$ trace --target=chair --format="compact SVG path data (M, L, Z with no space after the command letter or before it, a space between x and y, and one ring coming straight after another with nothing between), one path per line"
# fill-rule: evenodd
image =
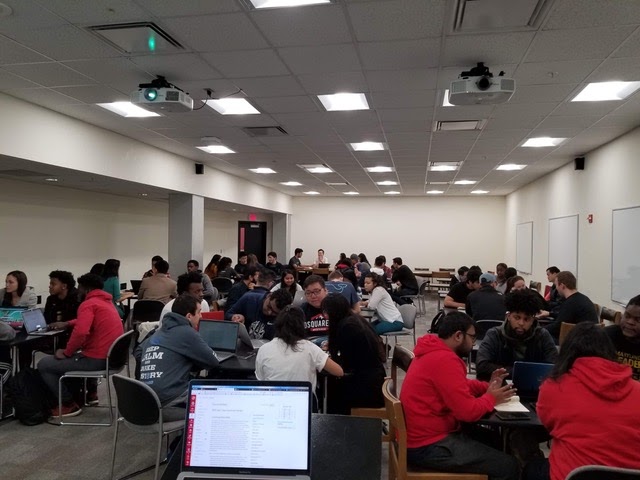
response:
M497 327L501 326L504 322L501 320L490 320L479 320L475 322L476 338L477 342L474 346L469 355L468 360L468 372L470 373L473 371L472 364L475 365L479 345L482 341L487 332L490 328Z
M559 346L563 346L562 345L566 337L570 331L574 328L575 328L576 324L566 323L567 322L562 322L559 335Z
M144 433L157 434L158 439L154 468L155 466L154 480L158 479L162 442L163 438L169 434L184 429L184 420L164 422L162 415L163 409L155 392L148 386L140 381L119 375L113 375L113 383L116 397L117 413L111 459L110 479L114 479L114 469L115 465L117 441L120 423L122 422L132 430L138 433ZM127 478L150 469L154 467L150 467L128 475Z
M640 476L640 469L631 469L615 467L592 465L577 467L566 478L566 480L637 480Z
M211 311L209 312L202 312L201 315L202 319L207 320L215 320L224 321L224 312L222 311Z
M446 296L450 289L450 284L452 275L450 271L433 271L432 274L432 281L431 286L436 288L438 295L438 310L440 310L440 304L442 299Z
M8 381L11 376L12 372L12 365L8 363L0 362L0 420L4 418L5 414L4 409L4 384Z
M405 295L401 296L402 299L409 300L414 303L417 307L417 314L418 316L426 314L426 307L424 298L424 294L425 290L429 287L429 283L427 279L422 277L418 277L417 279L419 290L417 294L413 295Z
M132 325L136 326L140 323L152 321L159 322L161 313L165 305L163 302L156 300L137 300L133 306L132 319Z
M404 325L403 329L399 331L389 332L379 335L385 338L385 351L389 351L389 337L394 337L394 344L397 344L397 336L405 336L412 335L414 346L416 342L415 320L417 315L417 309L415 305L409 304L397 306L402 318Z
M233 285L233 281L229 278L223 277L216 277L212 279L212 285L217 289L219 293L221 298L225 298Z
M455 273L456 271L456 269L454 268L439 268L439 271L442 272L448 272Z
M104 407L109 409L109 423L101 423L63 422L62 414L58 418L60 425L112 426L113 420L113 415L111 393L109 381L111 376L122 371L124 367L128 365L131 341L135 331L131 330L118 337L113 343L109 349L105 363L105 369L94 371L68 371L59 378L58 393L58 405L62 405L62 394L61 389L63 380L67 378L84 378L85 406L86 404L87 378L106 379L107 405Z
M385 401L385 405L390 424L390 435L392 439L389 444L389 480L483 480L487 480L488 476L480 474L462 473L446 473L434 471L415 470L407 466L407 434L406 427L402 405L400 401L393 392L393 380L387 379L383 385L383 393Z
M606 320L612 322L617 325L620 323L623 314L619 311L614 310L607 307L602 307L600 311L600 320L602 321Z
M540 294L542 286L541 282L537 282L532 280L530 283L529 287L530 289L538 291Z

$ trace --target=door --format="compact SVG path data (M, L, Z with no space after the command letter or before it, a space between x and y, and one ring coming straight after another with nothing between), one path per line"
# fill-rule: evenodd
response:
M238 251L255 254L262 265L266 264L266 254L267 222L258 222L238 221Z

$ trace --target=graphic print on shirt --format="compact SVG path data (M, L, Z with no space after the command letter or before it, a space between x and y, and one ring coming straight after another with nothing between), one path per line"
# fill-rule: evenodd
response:
M309 320L305 320L305 330L308 337L328 334L329 328L329 320L324 317L322 313L318 313L310 318Z
M149 346L145 351L141 359L140 380L148 384L152 384L154 379L159 378L163 375L164 371L156 371L157 364L154 361L162 360L163 352L158 352L160 346Z

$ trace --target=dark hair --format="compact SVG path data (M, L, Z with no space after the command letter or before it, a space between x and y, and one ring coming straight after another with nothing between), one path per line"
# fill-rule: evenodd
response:
M247 256L248 258L248 253L244 251L240 251L238 254L238 260L243 257Z
M589 322L581 322L576 325L568 334L564 340L555 364L549 376L552 379L557 380L571 369L576 359L583 357L598 357L615 362L617 359L616 349L608 335L598 324Z
M385 262L386 261L382 255L375 257L374 264L376 266L381 267Z
M471 268L467 273L466 278L466 282L468 283L472 283L479 282L480 277L482 273L480 270L478 270Z
M188 314L196 315L197 307L200 301L191 295L187 293L182 293L175 299L170 310L174 313L176 313L186 317L187 313Z
M558 284L563 284L567 289L571 290L575 290L577 287L577 282L576 278L572 272L568 271L559 272L556 280Z
M306 338L305 327L305 314L301 309L290 305L286 305L277 316L274 324L275 336L279 338L289 347L294 351L299 351L298 342Z
M499 267L501 267L505 269L505 271L508 267L507 263L501 262L496 265L496 270Z
M465 266L460 266L457 271L458 275L462 276L466 274L469 270L469 267Z
M343 252L341 253L340 253L339 257L339 261L343 261L347 260L347 257L345 253Z
M505 270L504 274L504 278L508 280L509 279L514 277L517 276L517 270L513 267L509 267Z
M159 261L164 259L163 258L163 257L159 255L154 255L151 260L153 265Z
M293 301L293 297L286 289L280 289L276 291L268 294L267 295L269 301L275 301L275 305L279 311L280 310L284 309L287 305L291 305Z
M17 280L18 286L16 294L21 297L26 289L28 280L26 274L21 271L15 270L8 273L7 276L11 275ZM5 293L5 300L10 300L11 294Z
M259 263L256 255L251 253L251 254L246 255L248 256L248 262L247 262L249 266L257 266L261 265Z
M103 289L104 285L103 279L99 275L88 273L81 276L77 279L78 285L89 291Z
M369 271L365 276L365 278L370 278L374 284L374 289L380 286L384 288L386 284L386 283L382 276L376 273Z
M551 266L546 269L546 272L549 272L553 274L557 274L561 272L557 266Z
M324 256L325 251L321 248L317 250L319 251L317 252L322 252Z
M524 281L524 278L520 276L516 275L507 279L506 284L505 294L506 294L510 293L514 286L516 282L520 280Z
M298 278L297 271L293 269L285 269L282 274L282 278L280 284L280 289L288 290L291 295L294 297L297 291L297 286ZM284 278L288 275L292 275L294 278L294 282L291 286L287 286L284 281Z
M191 272L180 275L177 279L177 294L181 295L188 292L190 284L197 283L202 283L202 274L198 272Z
M321 276L317 275L309 275L305 280L303 285L303 289L307 288L311 285L316 283L320 284L322 288L325 288L325 281Z
M358 280L354 271L352 268L349 268L341 270L344 279L349 281L357 291L358 285Z
M268 252L267 256L271 256L277 259L277 253L273 251L269 251L271 252Z
M473 271L478 271L480 275L483 273L483 272L480 266L476 265L471 265L473 266L469 267L469 271L475 270Z
M249 277L253 277L259 272L259 268L255 265L248 265L245 270L243 276L245 280Z
M258 268L258 274L257 283L261 286L265 286L270 287L274 282L276 277L274 271L264 268Z
M392 262L397 264L402 266L403 262L401 257L396 257L394 258L393 258Z
M210 269L213 265L216 265L217 268L218 264L218 263L221 258L222 258L220 254L214 254L211 259L209 263L207 265L205 269L206 270Z
M474 325L474 321L470 316L463 312L451 312L444 317L438 331L439 338L443 339L447 339L454 335L457 331L466 332L470 326Z
M72 290L75 286L76 282L72 273L65 271L55 270L50 273L49 276L50 279L57 279L62 283L66 285L68 290Z
M95 263L91 268L89 272L90 273L102 276L104 270L104 266L106 266L102 263Z
M640 295L634 296L636 297L631 298L627 304L627 308L629 306L640 306Z
M507 310L509 313L518 312L532 316L537 314L542 308L540 297L538 293L528 289L520 290L514 291L506 295L504 299L504 303Z
M168 273L169 269L169 263L165 260L158 260L155 264L154 266L158 273L164 274Z
M120 261L116 259L109 259L106 260L102 274L103 279L107 279L113 277L118 277L119 273Z
M363 263L370 263L367 258L365 254L363 253L359 253L358 256L359 261Z
M299 253L303 253L303 249L299 248L296 248L294 252L295 256L296 255Z
M232 259L229 257L222 257L219 261L217 265L218 272L220 273L227 269L232 263Z
M192 264L196 266L197 267L199 267L199 263L198 261L194 259L190 259L187 263L188 264ZM156 267L157 269L157 264Z

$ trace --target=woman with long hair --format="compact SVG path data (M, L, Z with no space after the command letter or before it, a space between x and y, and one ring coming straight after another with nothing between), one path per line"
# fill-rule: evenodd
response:
M217 269L217 264L221 258L222 258L220 254L215 254L207 265L202 274L206 274L211 279L215 278L217 275L218 270Z
M119 276L120 261L116 259L109 259L105 261L102 277L104 281L104 285L103 290L112 295L113 299L113 303L117 310L121 318L124 318L124 310L118 302L119 302L121 294Z
M360 306L374 310L373 320L372 324L377 334L380 334L403 330L404 324L400 312L393 301L390 295L385 288L385 282L382 276L372 272L365 274L364 283L364 289L370 296L368 301L362 301Z
M32 287L27 286L27 277L25 273L21 271L15 270L8 273L5 280L5 288L0 289L0 301L2 307L20 307L35 308L37 304L37 297Z
M349 414L352 407L368 407L375 408L383 406L382 386L386 374L384 366L386 359L383 345L380 338L366 320L353 312L346 298L338 294L330 294L323 301L321 307L324 315L329 321L329 351L331 358L341 365L346 375L343 379L331 383L329 398L329 413Z
M297 271L290 269L285 269L283 273L281 281L274 286L271 290L272 293L280 289L284 289L288 290L292 297L295 298L296 292L303 290L298 281Z
M240 278L239 276L232 266L232 259L229 257L222 257L219 261L217 267L217 275L220 277L229 278L233 280Z

